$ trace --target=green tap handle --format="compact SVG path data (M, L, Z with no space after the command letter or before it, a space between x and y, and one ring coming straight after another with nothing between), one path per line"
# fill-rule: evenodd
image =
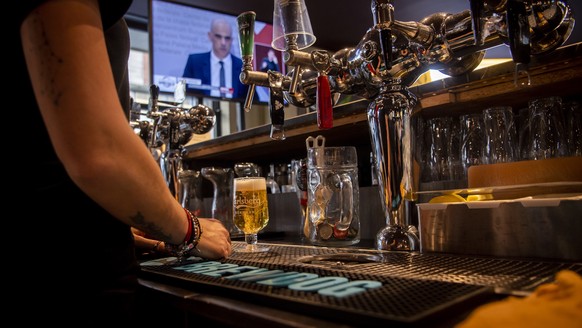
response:
M256 14L252 11L242 12L237 18L237 22L239 31L240 46L241 50L241 55L244 57L249 55L252 59L253 54L254 44L254 27Z

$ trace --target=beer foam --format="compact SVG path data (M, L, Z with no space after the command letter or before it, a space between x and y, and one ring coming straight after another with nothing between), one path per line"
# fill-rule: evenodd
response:
M262 190L260 189L266 190L266 182L265 178L244 178L240 179L235 179L235 187L237 191L243 191Z

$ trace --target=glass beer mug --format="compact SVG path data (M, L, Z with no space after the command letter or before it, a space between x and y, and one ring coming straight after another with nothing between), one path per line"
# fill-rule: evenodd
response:
M357 159L356 147L317 147L308 149L307 156L307 182L308 186L307 219L309 225L304 232L312 244L324 246L339 246L357 244L360 240L359 201L359 193Z

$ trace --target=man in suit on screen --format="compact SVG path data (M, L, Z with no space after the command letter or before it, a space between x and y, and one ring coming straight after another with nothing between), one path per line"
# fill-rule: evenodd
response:
M188 88L206 95L216 97L245 99L248 87L240 82L239 77L243 63L241 59L231 54L231 48L233 39L232 34L232 27L228 21L219 18L212 21L208 37L212 45L212 50L204 53L190 54L183 72L183 77L197 79L201 81L202 86L212 86L212 88L200 89L196 89L195 85L189 84Z

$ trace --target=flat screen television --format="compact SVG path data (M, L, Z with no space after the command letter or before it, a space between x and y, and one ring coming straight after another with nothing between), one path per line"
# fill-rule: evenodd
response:
M159 87L161 93L174 93L179 81L185 80L187 87L187 95L218 98L236 101L244 101L247 86L241 85L235 86L235 83L240 83L239 76L240 68L237 72L234 68L236 61L241 58L240 53L239 38L236 19L239 13L231 14L205 9L181 2L168 0L149 0L149 36L151 81ZM212 37L225 39L225 35L210 32L211 24L216 20L229 23L232 29L230 54L235 57L231 62L232 74L226 74L226 86L220 87L219 73L211 74L209 66L216 63L216 57L211 61ZM263 59L267 58L269 50L273 50L280 72L285 73L281 52L271 49L272 31L272 24L256 20L255 25L255 46L253 67L259 71L263 65ZM269 99L269 90L265 87L257 87L254 102L267 103ZM199 68L185 70L189 57L194 54L205 54L192 58L191 63ZM235 89L245 89L244 93Z

